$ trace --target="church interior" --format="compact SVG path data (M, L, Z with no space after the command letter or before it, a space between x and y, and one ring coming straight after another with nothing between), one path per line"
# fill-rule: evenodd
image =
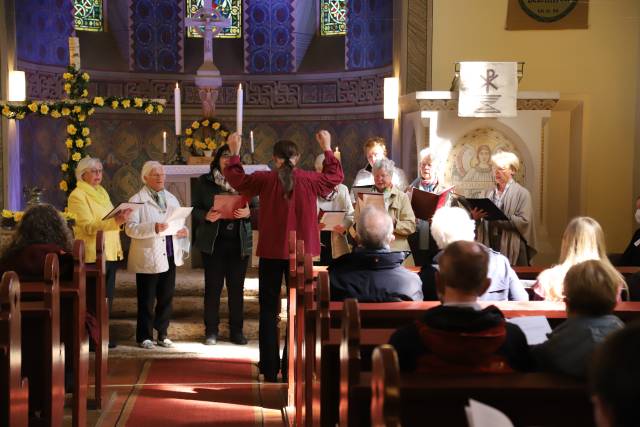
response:
M378 319L364 306L320 304L327 269L312 267L312 256L292 243L278 324L281 347L285 342L281 383L268 382L260 372L262 323L257 244L260 234L251 215L253 245L242 290L245 345L236 345L230 321L229 280L219 299L220 333L217 345L205 345L205 274L203 268L212 255L201 254L196 244L197 178L214 172L210 164L230 135L240 134L239 156L245 168L279 169L273 146L280 140L293 141L300 150L295 169L315 170L318 132L327 130L347 188L369 161L363 148L368 139L381 136L387 155L409 180L420 179L421 152L429 147L438 181L466 198L480 198L495 186L491 155L505 151L516 153L520 163L512 178L529 194L536 253L529 265L515 270L520 278L533 284L539 272L563 259L564 230L574 217L592 217L603 229L607 253L627 282L632 301L621 301L615 312L625 323L640 316L629 277L640 275L638 267L616 264L640 223L636 210L640 194L640 2L634 0L165 0L8 0L0 2L1 206L0 255L15 242L24 213L34 204L48 203L75 222L70 195L85 177L76 173L86 155L100 160L101 184L114 208L129 201L148 184L144 170L150 160L164 167L165 188L184 207L195 207L184 223L192 237L189 257L174 269L171 322L163 337L175 341L149 350L140 341L140 271L127 270L127 257L137 242L126 221L115 223L121 252L113 261L94 232L73 263L73 279L63 279L63 261L47 264L40 280L48 290L35 292L37 280L4 275L0 289L0 414L0 426L136 426L427 425L408 414L430 396L463 418L465 407L452 404L462 389L481 390L486 382L514 393L487 399L510 417L514 425L602 425L593 420L585 379L543 378L524 391L496 374L486 381L461 375L457 387L444 380L426 391L400 374L390 377L390 391L369 380L397 357L376 346L388 342L390 332L412 316L394 308ZM466 65L478 62L513 66L512 114L461 115ZM534 301L545 305L509 305L507 300L501 311L547 317L552 327L566 318L564 302ZM47 353L33 379L19 370L42 349ZM349 318L357 316L357 356L348 353ZM91 298L99 335L97 340L82 320ZM553 418L553 398L567 402L569 416ZM114 262L115 290L105 291L105 270ZM454 416L450 424L434 414L434 425L467 425ZM30 343L30 331L46 323L50 327ZM387 415L401 408L405 416Z

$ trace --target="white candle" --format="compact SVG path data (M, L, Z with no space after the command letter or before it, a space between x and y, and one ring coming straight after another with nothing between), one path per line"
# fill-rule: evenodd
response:
M181 135L181 94L179 86L177 82L174 91L174 97L175 109L174 107L175 115L175 131L176 135Z
M251 153L254 153L254 138L253 131L250 131L250 143Z
M237 131L238 134L241 135L243 134L242 126L243 118L243 91L242 86L243 85L239 84L237 92L237 109L236 113Z
M81 66L80 59L80 55L79 38L74 36L70 36L68 42L69 40L69 64L77 70L79 70Z
M166 154L167 150L167 144L166 146L167 138L167 132L165 131L163 131L163 146L162 150L163 154Z
M340 161L341 159L341 152L339 150L338 146L335 147L334 156Z

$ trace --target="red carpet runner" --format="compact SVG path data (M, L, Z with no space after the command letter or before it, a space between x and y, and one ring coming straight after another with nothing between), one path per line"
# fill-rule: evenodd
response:
M131 427L158 426L255 426L261 424L259 388L255 381L256 376L255 367L250 361L242 360L172 359L155 359L146 363L133 395L128 401L123 414L118 425Z

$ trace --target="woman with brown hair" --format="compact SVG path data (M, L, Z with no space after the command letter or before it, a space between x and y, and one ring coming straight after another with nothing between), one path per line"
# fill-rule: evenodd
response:
M290 231L296 231L298 239L304 240L305 252L315 256L320 254L319 231L317 217L317 197L329 194L343 179L342 167L331 150L331 137L329 132L322 130L316 134L316 139L325 156L322 173L301 170L295 167L299 157L298 145L291 141L278 141L273 147L273 158L275 170L267 172L256 172L250 175L245 174L239 155L241 144L240 136L236 133L229 136L228 143L232 155L228 165L223 172L230 185L243 195L250 197L260 196L259 225L260 233L257 248L257 254L260 258L259 265L259 287L260 321L259 332L260 370L266 381L276 382L279 369L279 342L277 325L280 308L280 291L283 278L288 279L288 236ZM282 365L283 379L286 379L286 358L287 350L286 343Z

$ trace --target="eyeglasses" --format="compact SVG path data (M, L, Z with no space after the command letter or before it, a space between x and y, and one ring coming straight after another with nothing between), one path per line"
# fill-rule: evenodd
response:
M99 169L91 168L92 169L88 169L87 171L93 174L101 174L103 173L103 169Z
M164 173L160 174L154 173L150 173L148 176L152 178L164 178L165 176L165 174Z

